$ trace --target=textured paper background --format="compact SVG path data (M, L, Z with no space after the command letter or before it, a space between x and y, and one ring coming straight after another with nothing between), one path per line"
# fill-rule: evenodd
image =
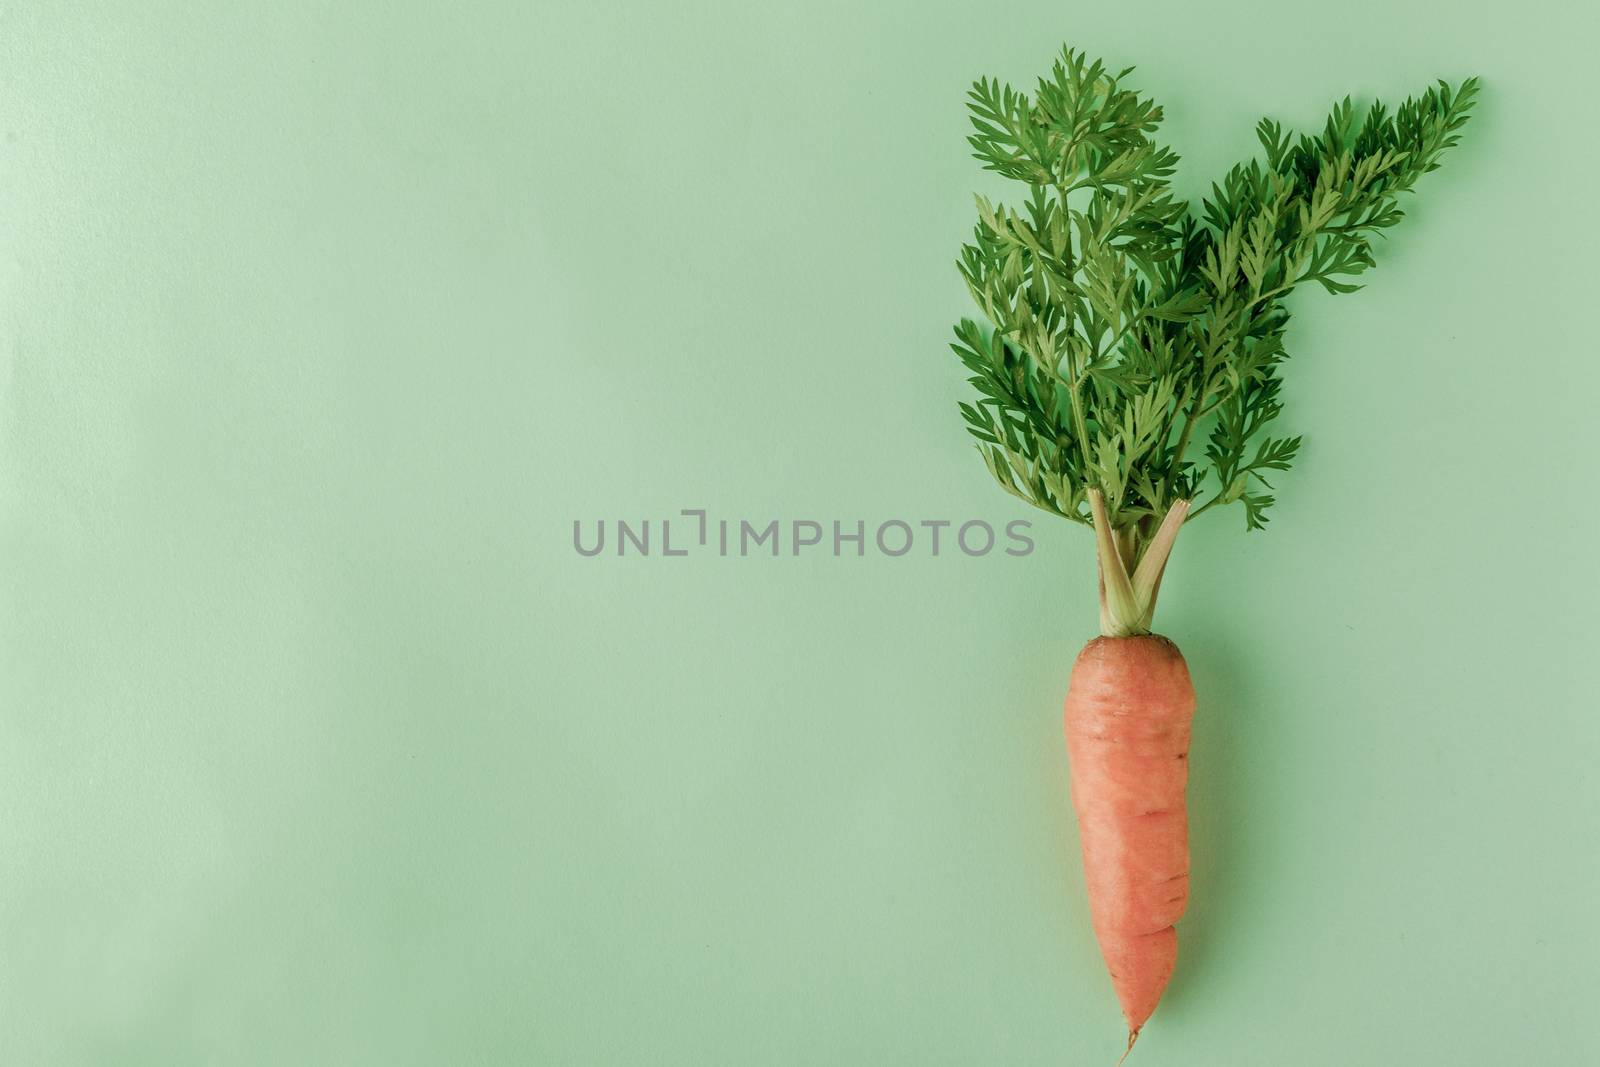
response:
M1239 515L1207 516L1180 540L1158 623L1189 655L1202 699L1193 754L1194 892L1177 976L1133 1060L1142 1066L1579 1063L1599 1061L1594 607L1596 210L1591 63L1598 27L1582 4L1039 4L207 4L5 4L0 16L0 1060L8 1064L1102 1064L1116 1058L1122 1029L1089 932L1065 790L1058 708L1072 654L1094 628L1092 553L1083 531L1040 524L1030 558L578 559L569 545L573 518L657 518L688 506L749 518L1020 518L963 438L947 326L969 307L951 263L984 180L964 152L963 89L980 72L1031 80L1065 38L1126 65L1165 103L1188 194L1248 151L1261 112L1306 127L1339 95L1399 97L1438 76L1487 79L1467 141L1423 187L1362 294L1296 297L1286 425L1308 436L1269 533L1245 536Z

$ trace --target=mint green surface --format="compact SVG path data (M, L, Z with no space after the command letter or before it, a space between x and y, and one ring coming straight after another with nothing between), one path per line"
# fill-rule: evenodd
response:
M1397 98L1435 78L1482 74L1486 90L1461 147L1423 185L1362 294L1296 296L1285 428L1308 436L1267 533L1246 535L1238 513L1209 514L1180 537L1156 622L1186 650L1201 695L1192 760L1193 894L1174 983L1130 1061L1135 1066L1600 1063L1595 566L1597 210L1590 60L1600 29L1585 5L1168 3L965 4L6 4L0 20L0 1064L1089 1065L1114 1062L1123 1028L1088 926L1058 718L1068 666L1096 623L1091 539L999 493L961 430L948 325L969 306L951 262L987 180L965 154L963 91L978 73L1030 81L1066 39L1123 66L1164 103L1187 194L1248 151L1261 112L1304 127L1342 94ZM1033 556L581 559L570 546L573 519L659 519L696 506L733 519L1035 518Z

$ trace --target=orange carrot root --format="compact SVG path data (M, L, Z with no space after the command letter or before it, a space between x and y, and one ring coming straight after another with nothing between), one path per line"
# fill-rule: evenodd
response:
M1154 635L1096 638L1085 647L1075 663L1065 704L1065 729L1071 763L1072 797L1079 824L1092 923L1133 1041L1157 1004L1176 965L1177 941L1174 925L1187 903L1189 865L1185 792L1194 693L1184 658L1168 639Z

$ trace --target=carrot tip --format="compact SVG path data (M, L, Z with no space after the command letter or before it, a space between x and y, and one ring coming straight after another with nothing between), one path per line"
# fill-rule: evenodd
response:
M1139 1029L1134 1029L1129 1031L1127 1046L1125 1050L1117 1062L1116 1067L1121 1067L1134 1046L1136 1040L1139 1033Z

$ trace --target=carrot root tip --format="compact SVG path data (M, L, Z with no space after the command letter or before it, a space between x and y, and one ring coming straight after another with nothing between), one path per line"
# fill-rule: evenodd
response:
M1140 1031L1137 1028L1129 1031L1127 1045L1125 1050L1117 1062L1116 1067L1121 1067L1133 1048Z

